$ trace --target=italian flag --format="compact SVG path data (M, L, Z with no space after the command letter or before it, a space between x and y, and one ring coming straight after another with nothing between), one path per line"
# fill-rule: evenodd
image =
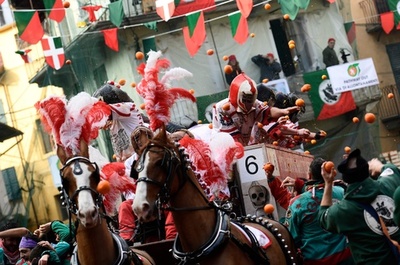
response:
M206 36L206 31L205 26L204 15L202 11L198 12L192 13L186 16L188 26L183 28L183 32L185 43L186 46L189 53L192 57L196 54L205 40Z
M62 44L61 38L59 37L51 37L47 38L42 38L41 43L43 48L43 52L45 56L46 63L51 67L57 70L61 68L64 64L65 59L64 50Z
M44 31L40 21L40 19L37 11L23 11L25 12L14 11L14 16L16 23L20 39L21 39L31 44L35 44L39 42L44 35Z
M351 91L345 92L338 94L334 94L329 78L324 80L322 78L323 75L329 76L326 70L322 70L320 71L310 72L303 75L304 82L311 85L311 89L308 93L312 104L312 106L316 120L322 120L331 118L337 116L341 115L355 109L356 107Z
M49 18L57 22L61 22L64 19L65 15L65 11L63 5L62 0L43 0L44 5L46 9L46 13L47 13Z
M400 30L400 1L398 0L388 0L389 8L394 14L394 23L397 30Z
M238 11L228 15L234 40L240 44L241 44L245 43L247 39L249 34L247 20L241 13L242 12Z

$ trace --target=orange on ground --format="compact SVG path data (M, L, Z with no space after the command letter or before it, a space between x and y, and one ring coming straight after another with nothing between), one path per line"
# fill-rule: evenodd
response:
M142 60L144 57L144 53L140 51L136 52L135 56L137 60Z
M358 123L359 122L359 118L357 117L353 117L352 120L353 123Z
M345 153L348 154L351 152L351 148L348 146L347 145L344 149Z
M334 163L331 161L327 161L324 165L324 170L329 173L331 173L331 172L334 167Z
M233 69L231 65L226 65L224 68L224 72L227 74L231 74L233 71Z
M103 194L103 195L108 193L109 191L110 193L111 187L109 181L105 180L100 180L100 181L97 186L97 191L102 194Z
M275 209L273 205L271 204L266 204L264 207L264 212L268 214L269 214L273 213Z
M371 123L375 122L376 118L374 114L372 113L366 113L364 117L364 118L367 123Z
M299 107L303 107L305 104L304 100L300 98L299 98L295 101L295 105Z
M388 93L387 97L390 99L394 98L394 94L392 93Z
M214 50L212 49L208 49L207 51L207 55L213 55L214 54Z

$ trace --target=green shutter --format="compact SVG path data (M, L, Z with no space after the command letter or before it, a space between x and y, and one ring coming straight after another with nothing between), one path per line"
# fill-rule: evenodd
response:
M13 167L2 170L2 174L6 189L7 194L9 201L14 201L21 200L22 198L21 191L18 180L16 174L15 168Z

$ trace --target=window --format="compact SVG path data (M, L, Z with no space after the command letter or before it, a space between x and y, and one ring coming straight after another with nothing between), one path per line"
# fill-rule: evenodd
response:
M43 145L45 154L53 151L54 149L54 145L52 139L52 138L44 129L42 124L41 123L40 119L37 119L36 121L36 125L38 130L39 136L42 140Z
M7 194L9 201L15 201L20 200L22 199L20 186L17 178L15 169L16 168L13 167L2 170L2 174L6 189Z

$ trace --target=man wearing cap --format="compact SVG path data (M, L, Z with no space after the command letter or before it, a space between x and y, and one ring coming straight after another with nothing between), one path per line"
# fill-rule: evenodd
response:
M17 261L16 265L21 265L30 264L28 263L30 255L30 254L33 248L35 248L37 245L39 240L38 239L35 235L29 234L27 235L22 237L19 246L20 259L21 260Z
M323 51L323 61L326 66L326 68L332 66L340 64L336 53L334 49L335 43L335 39L333 38L329 38L328 41L328 45Z
M242 71L237 60L235 55L230 55L229 57L228 66L229 64L232 68L232 72L228 74L229 73L225 73L225 76L227 84L230 85L235 77L241 73L242 73Z
M259 54L252 57L251 59L253 63L260 67L260 84L264 79L273 80L280 79L279 74L281 71L281 65L274 59L274 55L272 53L268 53L266 56Z
M394 202L391 196L384 195L387 193L384 183L387 179L384 178L376 180L369 177L369 166L367 161L362 157L359 149L355 149L338 167L339 172L342 173L343 180L348 183L348 187L345 193L344 198L340 203L332 204L332 193L333 181L335 176L334 169L329 173L325 171L324 167L325 163L321 166L321 173L325 182L325 188L319 212L319 218L320 224L324 229L333 233L339 233L344 234L348 238L351 251L356 264L398 264L398 250L394 248L390 240L383 232L381 223L386 226L388 234L392 240L399 241L400 237L399 227L394 224L393 217Z

